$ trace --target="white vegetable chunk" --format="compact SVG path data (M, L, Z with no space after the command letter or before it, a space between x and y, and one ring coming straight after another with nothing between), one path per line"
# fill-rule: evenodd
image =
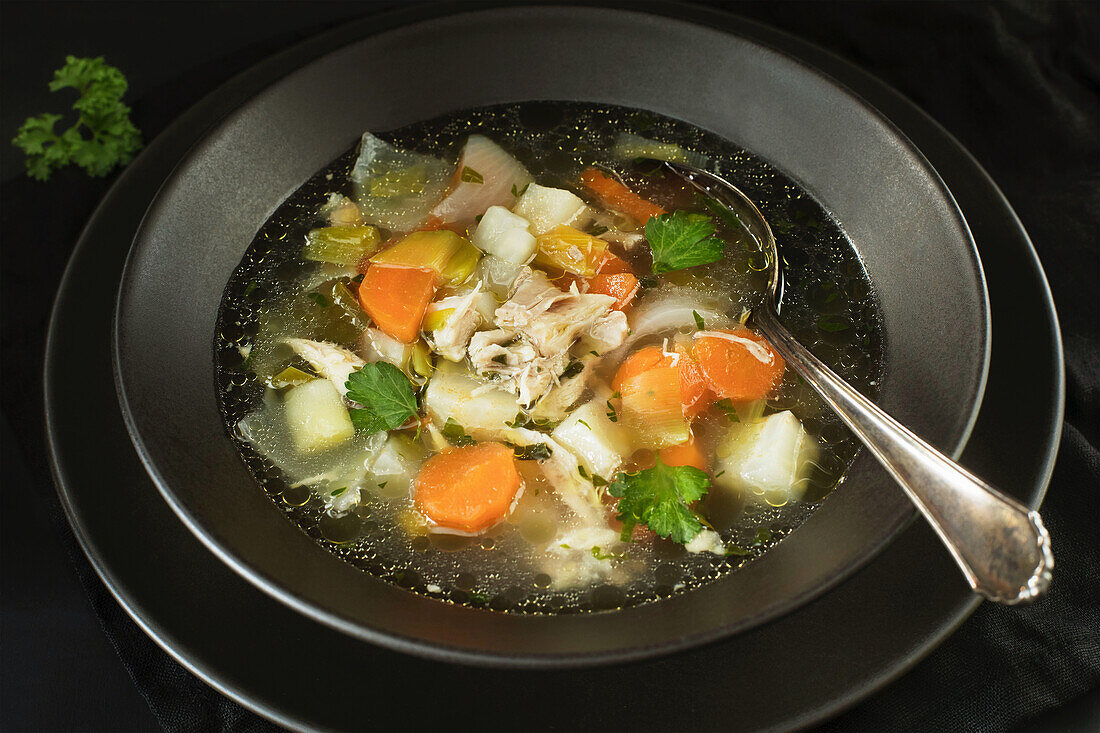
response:
M426 410L436 424L442 428L450 418L461 425L469 435L480 440L493 439L507 429L507 423L514 421L520 410L515 395L500 389L494 385L477 381L463 366L447 361L437 364L436 371L429 383L424 398Z
M690 541L685 545L685 549L690 553L698 553L707 552L718 555L725 555L726 547L718 533L710 529L704 528Z
M526 264L534 256L537 244L535 237L531 234L528 220L509 211L501 206L493 206L486 210L471 239L472 244L485 253L517 265Z
M486 255L480 260L475 271L474 277L480 280L486 289L499 301L503 301L507 299L519 274L527 268L492 255Z
M302 452L314 452L329 449L342 443L354 436L354 428L347 409L340 394L332 383L326 380L313 380L288 390L285 399L285 414L296 448Z
M807 463L816 457L819 448L790 410L767 416L756 423L731 425L729 434L717 451L719 457L715 485L728 490L744 491L763 496L772 505L781 505L789 501L797 501L805 491Z
M607 416L607 394L602 394L575 410L551 432L552 437L570 450L581 462L590 475L599 476L610 481L624 460L631 452L630 436L620 424L611 422Z
M426 457L425 449L405 436L391 435L374 459L370 469L376 486L371 489L380 496L387 499L408 496L411 492L412 484L419 469Z
M445 222L472 223L477 215L483 213L491 206L511 204L514 200L512 189L520 190L533 180L526 168L497 144L482 135L471 135L467 141L458 165L459 183L432 210L432 214Z
M431 156L399 150L368 132L362 136L359 156L350 175L355 187L361 216L364 221L396 231L408 231L413 229L427 217L430 210L448 189L452 168L442 161Z
M560 225L567 225L579 228L584 226L591 217L584 201L568 190L546 187L531 183L517 201L512 211L527 220L536 234L543 234Z

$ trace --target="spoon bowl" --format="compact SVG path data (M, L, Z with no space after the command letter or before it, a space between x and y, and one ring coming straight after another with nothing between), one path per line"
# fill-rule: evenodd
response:
M760 246L769 269L768 290L762 303L751 313L751 321L769 340L776 351L815 389L902 488L932 526L962 570L971 588L989 600L1009 604L1035 600L1049 588L1054 561L1048 534L1039 515L973 475L905 427L848 384L793 337L780 319L784 282L783 261L772 230L756 205L735 186L714 173L684 163L660 161L661 165L702 194L729 209Z

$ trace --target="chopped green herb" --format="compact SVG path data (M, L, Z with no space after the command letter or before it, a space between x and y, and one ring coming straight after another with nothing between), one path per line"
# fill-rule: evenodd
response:
M565 543L561 543L560 546L562 548L567 549L571 549L571 547L569 544Z
M741 422L733 402L729 399L723 399L715 402L714 406L724 414L730 422Z
M714 476L715 479L719 477L725 473L727 471L723 470L719 470Z
M620 558L622 556L611 553L604 553L599 546L593 546L590 552L595 559L602 561L612 561Z
M608 486L609 482L601 476L593 474L591 478L591 481L595 487L601 487Z
M258 287L258 283L253 280L248 282L242 294L246 297L250 296L256 289Z
M560 376L561 379L567 379L579 375L584 369L584 364L579 361L572 361L565 369Z
M335 498L341 495L347 491L347 487L341 487L334 490L330 493L330 498Z
M130 108L121 101L128 87L126 77L116 68L105 63L103 57L85 58L67 56L65 65L56 71L48 87L51 92L66 88L76 89L81 96L71 107L76 113L76 123L59 134L54 128L64 115L47 113L27 118L11 142L26 153L25 165L29 176L42 181L48 180L53 171L74 163L93 177L106 176L114 167L127 164L142 146L141 134L130 119Z
M306 294L318 307L326 308L331 305L331 301L326 296L321 293L313 291Z
M628 538L636 524L645 524L658 535L682 544L689 542L702 530L702 522L689 505L706 496L710 481L705 472L690 466L668 466L658 458L654 466L632 474L620 472L608 489L611 495L620 499L617 506L617 517L623 524L622 538Z
M446 440L452 444L459 447L471 445L475 444L477 441L467 434L462 425L452 418L448 418L441 432Z
M367 364L349 375L346 384L348 398L363 407L349 410L352 421L357 430L370 433L395 429L417 414L416 398L409 380L397 367L385 362L376 362Z
M706 327L705 322L703 318L697 311L693 310L692 314L697 327L697 330L701 331L705 331Z
M384 489L389 481L383 481L378 484L379 489Z
M483 217L483 214L479 214L474 217L475 223L481 224L480 223Z
M590 480L589 475L583 465L578 464L578 472L582 478L586 480Z
M507 365L507 355L503 354L499 354L501 355L493 356L491 360L496 363L503 365Z
M484 177L477 171L467 166L464 166L460 175L460 179L462 182L466 182L478 184L484 184Z
M612 403L612 400L621 398L621 392L615 391L606 402L607 409L606 414L607 419L611 422L614 423L618 422L618 415L616 409Z
M848 330L851 325L835 316L823 315L817 320L817 326L820 330L828 332L838 332Z
M714 236L715 227L711 219L705 215L680 210L650 218L645 227L646 236L653 254L653 273L659 274L710 263L721 259L725 245L723 241Z
M725 555L730 556L748 556L752 554L750 550L741 547L728 542L725 547Z
M597 237L609 231L609 229L607 226L597 225L589 228L587 233L591 236Z
M640 286L643 288L653 288L659 286L659 281L657 277L651 276L645 276L640 279Z
M599 357L600 355L599 353L593 350L589 352L592 355L596 357Z
M517 189L515 184L512 185L511 190L512 195L517 198L523 195L527 191L530 184L529 183L524 185L522 189Z
M581 419L578 419L577 422L582 425L586 428L590 430L592 430L589 424L585 421Z
M468 594L470 601L479 604L489 604L490 598L487 594L475 591L469 591Z
M521 460L544 460L550 458L552 454L550 447L544 443L536 443L524 446L520 446L509 443L505 443L513 448L513 452L516 459Z
M753 544L755 546L759 546L771 540L773 535L771 531L766 528L759 528L755 536Z

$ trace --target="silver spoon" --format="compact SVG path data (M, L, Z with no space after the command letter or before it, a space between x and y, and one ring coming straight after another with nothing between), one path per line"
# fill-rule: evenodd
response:
M770 274L767 298L752 314L753 325L762 331L779 354L816 390L899 484L935 530L960 567L972 589L989 600L1009 604L1033 600L1043 594L1049 586L1054 561L1047 532L1038 513L1004 495L933 448L846 383L799 342L781 324L778 313L783 295L783 271L772 230L756 206L737 188L717 175L685 164L660 161L664 166L703 194L730 208L760 245L768 263Z

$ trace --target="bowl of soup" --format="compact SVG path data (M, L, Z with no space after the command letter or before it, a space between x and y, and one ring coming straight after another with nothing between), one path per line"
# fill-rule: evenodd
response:
M758 243L730 210L687 189L652 160L684 161L723 174L758 204L781 242L788 278L782 315L789 328L840 375L947 451L960 450L979 401L987 351L987 310L981 272L965 223L933 170L887 121L836 84L781 54L688 23L668 22L661 38L684 71L624 79L576 74L554 48L597 27L544 7L453 16L364 39L302 68L234 112L189 154L156 198L135 241L121 286L114 344L121 402L138 450L166 499L214 552L260 587L317 619L368 640L447 659L514 665L586 664L654 654L751 628L824 592L873 556L913 515L905 500L827 407L752 327L750 312L763 299L766 263ZM580 16L617 20L599 42L652 68L659 62L631 44L646 33L651 16L587 9ZM457 31L480 51L428 70L416 51L429 36L445 46ZM740 69L721 101L707 94L713 81L686 73L688 59ZM523 75L498 65L515 48L499 40L525 38Z

